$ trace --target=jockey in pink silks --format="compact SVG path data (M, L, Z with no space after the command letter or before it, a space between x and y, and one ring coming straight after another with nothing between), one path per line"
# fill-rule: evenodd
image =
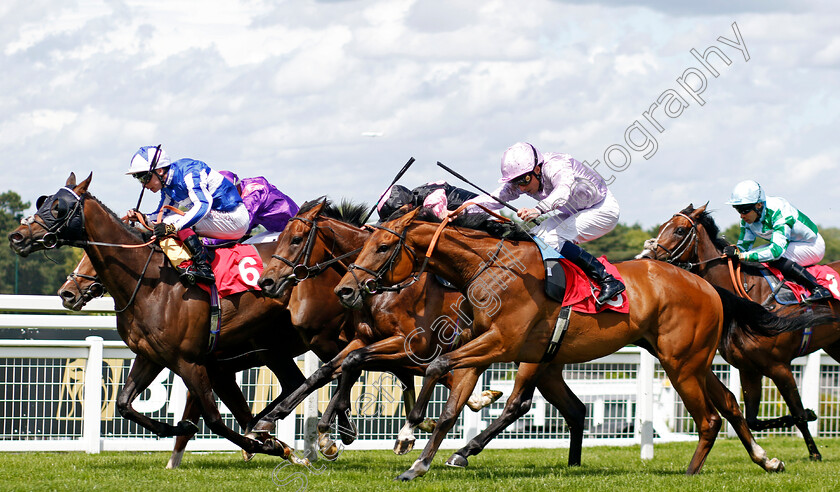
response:
M619 204L600 176L566 153L541 153L530 143L520 142L508 148L504 153L501 161L502 185L491 194L500 200L508 203L524 193L538 201L534 208L519 208L518 215L521 220L530 221L545 214L550 214L529 232L557 250L600 286L600 292L596 301L598 305L602 305L625 290L624 284L607 272L602 263L577 245L605 235L615 227L619 218ZM502 205L488 195L481 195L470 201L495 210L501 209Z

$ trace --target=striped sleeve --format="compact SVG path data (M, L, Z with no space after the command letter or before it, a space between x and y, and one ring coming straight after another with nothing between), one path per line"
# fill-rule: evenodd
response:
M774 261L781 257L788 245L791 232L796 219L792 216L783 216L780 211L776 211L773 216L773 232L769 244L751 251L744 256L744 259L748 261L763 262Z

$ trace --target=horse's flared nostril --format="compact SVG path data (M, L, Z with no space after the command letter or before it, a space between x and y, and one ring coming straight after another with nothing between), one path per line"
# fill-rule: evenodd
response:
M273 279L271 278L263 277L258 280L258 285L264 290L271 290L275 283Z
M335 290L336 295L340 298L343 299L348 299L352 297L354 293L354 289L353 289L349 287L340 287Z
M71 301L75 300L76 296L73 292L66 290L60 290L59 289L58 294L63 300Z

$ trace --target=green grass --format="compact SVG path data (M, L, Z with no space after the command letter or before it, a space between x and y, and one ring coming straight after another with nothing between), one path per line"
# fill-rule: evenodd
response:
M639 447L603 447L583 448L583 466L571 468L566 465L567 449L488 450L471 460L468 469L451 469L442 464L452 451L441 450L427 476L408 483L393 482L393 478L406 469L420 453L416 449L408 456L396 456L390 451L344 451L336 462L319 461L314 467L324 467L319 475L313 472L300 473L307 480L278 487L279 480L293 478L291 467L276 469L282 462L275 458L260 455L247 464L236 453L187 453L179 470L164 470L169 453L113 452L91 455L80 453L0 453L0 490L75 490L211 491L220 490L397 491L438 490L508 492L531 490L578 490L611 492L620 490L691 491L820 491L840 490L840 440L822 438L818 442L824 458L820 463L809 462L804 444L798 438L766 438L759 442L770 454L785 461L788 470L780 474L768 474L752 463L738 440L719 439L699 476L687 477L684 472L696 443L677 443L656 445L654 459L645 463L639 460Z

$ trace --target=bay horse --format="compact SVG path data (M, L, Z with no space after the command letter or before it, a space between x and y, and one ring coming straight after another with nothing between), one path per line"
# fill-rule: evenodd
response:
M359 312L354 336L343 350L327 362L285 400L281 402L255 426L255 431L291 413L304 398L340 374L338 389L323 414L318 426L320 451L330 458L338 452L328 435L334 417L348 414L350 405L350 390L363 369L405 374L404 381L414 375L423 375L420 357L451 349L451 343L438 337L430 330L418 327L430 327L446 307L461 304L460 294L441 285L439 281L427 276L413 286L399 292L388 292L374 298L363 312ZM265 266L259 284L267 296L283 296L287 289L298 284L302 285L329 270L346 271L346 263L356 255L372 231L361 224L346 220L339 211L352 205L343 202L339 208L324 199L306 202L277 239L275 253ZM585 407L568 389L561 377L544 383L547 399L561 406L568 420L573 438L570 450L570 464L579 464L585 413ZM475 412L499 398L500 392L489 390L467 403ZM458 372L443 376L441 383L450 388L458 381ZM410 387L411 397L406 399L405 412L411 411L413 400L413 382ZM430 430L431 422L424 422L424 430ZM329 295L333 301L338 300L330 290ZM404 453L411 449L400 448L399 452ZM331 285L338 285L340 275Z
M280 366L271 368L280 378L284 391L291 391L303 378L293 358L311 348L319 357L329 359L345 343L334 333L342 330L340 322L331 331L322 329L305 344L291 323L291 315L283 301L266 297L258 291L248 291L222 298L222 325L219 339L225 342L211 354L206 354L209 337L209 294L197 287L183 285L161 250L136 229L126 225L112 212L87 191L93 175L78 184L72 172L64 187L53 195L38 200L38 213L21 221L21 225L9 235L10 247L22 257L36 251L67 244L83 247L102 283L113 297L117 308L117 329L123 341L137 356L117 400L117 407L122 415L162 437L189 435L195 432L196 425L184 420L174 425L152 419L134 410L131 404L165 367L180 375L191 394L196 397L207 425L215 433L230 440L250 454L259 452L280 456L297 464L305 464L307 460L297 458L290 447L275 439L262 436L263 441L244 436L226 426L216 405L213 390L231 408L242 407L243 395L233 379L220 372L215 360L240 356L251 347L255 336L266 330L278 330L280 341L274 346ZM343 311L336 301L338 315L326 307L305 311L311 319L343 321ZM270 256L273 245L255 245L264 261Z
M782 471L785 465L776 458L770 459L754 439L737 405L737 400L710 370L723 326L730 316L755 328L756 332L773 333L802 327L803 318L777 318L758 305L716 288L698 277L666 263L637 260L618 264L631 304L629 315L608 311L594 315L572 312L564 340L555 354L542 363L561 305L544 295L544 265L535 243L527 235L473 213L454 221L451 227L442 228L454 215L439 224L433 214L415 209L378 227L334 292L349 306L362 306L364 294L378 291L382 286L401 285L425 269L446 279L470 297L474 307L473 338L452 351L438 355L427 367L423 387L403 429L415 428L422 420L435 382L450 370L468 370L458 386L453 388L428 444L413 465L396 479L410 480L425 474L446 433L454 424L479 375L492 363L506 362L530 363L521 365L502 417L506 417L483 432L494 435L528 409L536 378L567 363L578 363L605 356L630 343L642 344L656 356L698 427L699 442L686 473L698 474L722 425L716 406L730 422L753 461L767 471ZM446 463L464 467L472 442L465 449L455 453ZM504 279L504 301L489 285L495 284L482 276L489 275ZM504 247L504 263L499 255ZM417 252L427 250L425 257Z
M772 338L743 336L737 328L729 332L729 336L722 339L719 348L722 357L739 370L747 422L755 431L796 426L805 441L811 461L821 461L821 455L808 428L808 422L818 418L813 410L804 408L791 367L791 361L795 358L822 349L835 360L840 361L840 322L836 321L816 326L806 334L805 330L784 333ZM716 285L737 293L739 289L734 285L727 260L721 250L730 243L719 235L719 229L705 205L695 209L691 204L661 225L657 237L646 242L645 249L636 257L657 259L678 265ZM792 308L778 304L769 285L755 264L741 264L743 287L750 297L772 310L787 312ZM775 419L759 420L758 414L762 396L762 376L766 376L774 382L789 408L790 414ZM836 314L840 314L840 301L832 298L818 304L825 304ZM836 271L840 271L840 261L827 264Z
M268 366L281 383L281 395L287 395L304 380L303 375L300 371L290 371L277 356L287 356L285 352L276 350L280 345L289 343L289 338L294 339L294 335L285 330L264 323L264 329L248 344L235 352L243 352L223 360L217 359L213 362L218 366L218 376L228 381L238 372L254 367ZM86 252L77 266L58 290L58 294L65 308L78 312L92 299L102 296L105 291ZM252 424L253 415L244 397L231 399L224 394L226 404L241 427L246 428ZM194 436L195 432L176 436L172 453L166 465L166 469L174 469L180 465L189 440ZM201 415L201 408L198 398L188 391L181 421L197 422ZM253 455L247 452L245 459L250 459ZM225 351L233 353L230 347L225 347Z

